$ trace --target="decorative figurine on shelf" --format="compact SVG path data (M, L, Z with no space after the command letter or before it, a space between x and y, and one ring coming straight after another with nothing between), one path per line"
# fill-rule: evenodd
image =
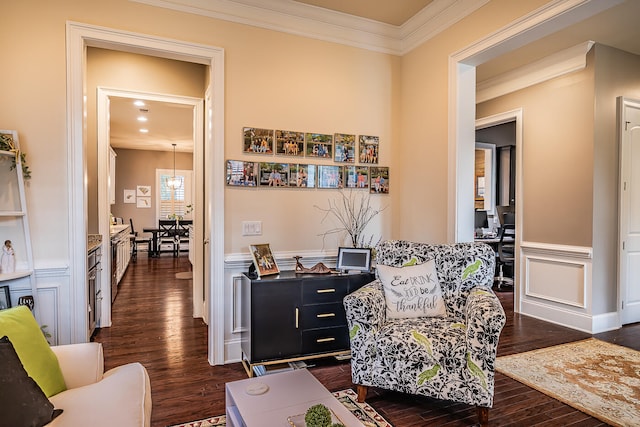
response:
M0 265L0 272L5 274L9 273L13 273L15 270L15 262L14 251L10 240L5 240L2 250Z
M298 273L324 274L335 273L338 273L332 270L326 266L321 262L317 263L313 267L309 268L305 268L300 261L301 256L296 256L292 257L296 260L295 272Z
M295 256L293 257L296 261L295 271L298 272L303 272L304 268L305 267L301 264L300 259L303 257L301 256Z

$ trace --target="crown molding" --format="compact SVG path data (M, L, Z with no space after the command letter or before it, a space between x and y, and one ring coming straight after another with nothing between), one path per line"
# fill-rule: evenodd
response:
M129 0L134 2L262 28L345 45L400 56L410 51L486 4L490 0L435 0L400 27L289 0Z
M554 78L584 69L586 65L587 54L595 43L594 41L588 41L548 56L542 59L486 80L477 83L476 102L481 103Z

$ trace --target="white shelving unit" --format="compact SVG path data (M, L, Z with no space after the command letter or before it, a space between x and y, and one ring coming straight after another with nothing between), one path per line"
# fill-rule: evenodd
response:
M6 151L0 149L0 181L3 187L0 193L0 247L4 245L5 240L11 240L14 249L16 262L15 271L10 273L0 272L0 286L9 286L11 295L12 307L17 304L17 294L24 295L31 294L34 299L34 315L38 319L39 307L36 282L34 273L32 249L25 193L24 179L17 132L10 130L0 130L0 137L11 142L13 149Z

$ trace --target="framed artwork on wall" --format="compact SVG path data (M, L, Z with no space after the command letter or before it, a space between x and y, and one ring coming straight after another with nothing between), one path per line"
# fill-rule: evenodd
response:
M136 195L139 197L151 196L151 186L149 185L138 185L136 191Z
M360 163L369 164L378 164L379 142L379 137L375 136L359 135L359 145L358 149L359 155L359 159Z
M315 188L315 165L303 164L291 164L289 167L290 176L289 177L289 187L308 188Z
M126 204L135 204L136 202L136 190L129 189L125 189L124 192L124 201L122 201Z
M329 134L311 133L305 133L305 152L307 157L314 157L331 159L333 155L333 136Z
M151 197L137 197L136 206L138 208L151 208Z
M369 167L365 166L357 165L359 166L352 165L354 166L344 166L344 174L345 188L354 188L365 189L369 187Z
M250 245L250 250L253 260L253 262L259 277L275 274L279 273L279 269L268 244L257 244L253 245Z
M335 152L334 161L344 163L355 163L355 146L356 136L349 134L336 133L334 137L334 146Z
M318 168L318 185L317 183L318 188L335 189L339 188L343 188L343 167L334 165L319 165Z
M256 162L247 162L243 161L227 160L226 169L226 184L230 186L246 186L253 187L257 186L257 181L259 173L259 164Z
M370 169L370 193L383 194L389 194L389 167L376 167L372 166Z
M274 131L269 129L254 128L250 127L245 127L243 130L243 153L266 154L273 154Z
M276 155L299 156L304 156L304 144L305 138L303 132L297 132L280 130L276 130Z
M289 178L289 164L283 163L261 162L259 168L259 186L280 187L284 187L288 186Z
M12 307L11 303L9 286L0 286L0 310L3 310Z

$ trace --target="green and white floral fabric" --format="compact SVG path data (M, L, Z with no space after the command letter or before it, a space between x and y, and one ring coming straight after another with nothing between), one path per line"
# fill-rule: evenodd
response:
M499 336L506 320L501 304L491 289L495 265L495 252L485 244L468 243L435 245L396 240L383 242L377 247L377 264L399 267L418 264L434 259L447 313L446 317L428 317L387 319L384 293L380 281L376 280L345 297L344 302L350 334L352 358L351 363L353 384L370 386L486 407L492 407L494 388L494 367Z

